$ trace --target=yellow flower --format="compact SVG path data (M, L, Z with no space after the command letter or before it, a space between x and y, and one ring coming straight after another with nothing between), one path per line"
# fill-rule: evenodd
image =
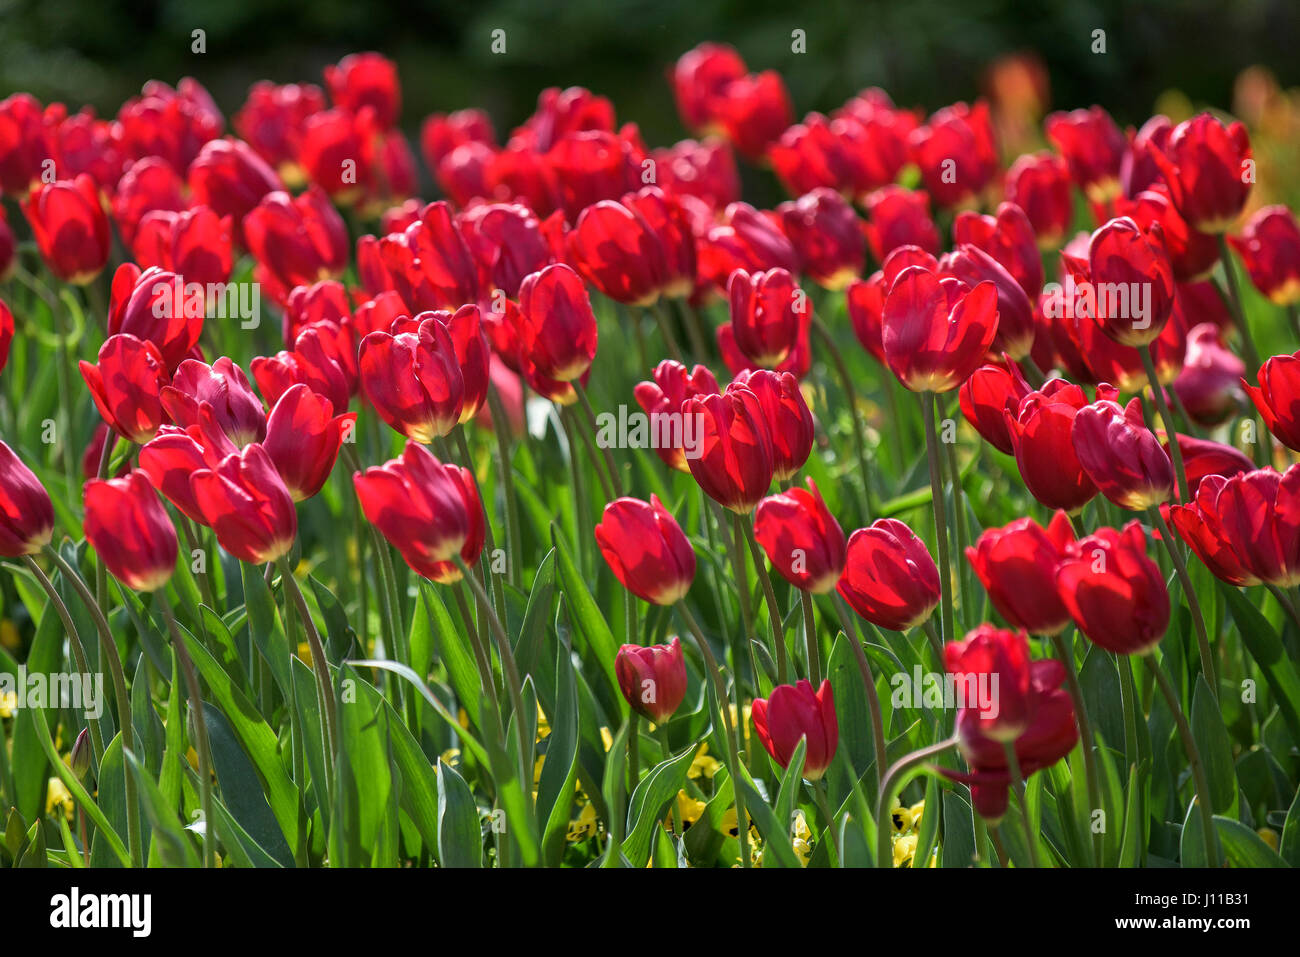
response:
M73 820L75 812L75 803L70 792L59 777L53 777L48 780L46 802L46 816L54 813L56 809L61 810L65 818L69 821Z
M792 847L802 866L807 867L813 849L812 844L813 836L802 811L796 811L792 839Z
M461 752L459 748L450 748L441 753L441 760L449 766L454 768L459 766L459 760Z
M7 718L12 717L17 707L17 696L15 692L0 692L0 718Z
M536 740L540 741L551 734L551 727L547 718L539 703L537 711L537 725Z
M18 649L20 642L20 636L16 625L8 619L4 619L0 621L0 645L12 651Z
M704 743L697 752L688 771L688 776L695 781L703 777L711 780L721 766L720 762L707 754L708 746Z
M597 815L593 804L588 803L582 809L577 819L570 821L566 835L568 842L576 842L584 840L594 835L597 827Z
M893 859L894 867L910 867L917 847L918 837L913 834L907 834L895 839L893 845Z
M604 749L607 753L613 745L613 736L609 728L601 726L600 731Z
M899 834L904 834L918 830L924 807L923 800L908 808L896 807L891 811L891 818L895 832Z
M683 831L687 830L702 817L706 809L706 803L692 798L685 789L679 791L676 798L678 814L680 818ZM667 819L670 823L672 819L671 812Z
M545 759L545 755L538 755L535 761L534 768L534 778L533 782L534 786L539 785Z
M462 729L468 730L469 726L469 718L467 712L464 708L459 708L457 714L457 719L458 723Z
M297 647L297 655L303 662L309 666L313 664L311 655L310 644L306 641L300 641Z

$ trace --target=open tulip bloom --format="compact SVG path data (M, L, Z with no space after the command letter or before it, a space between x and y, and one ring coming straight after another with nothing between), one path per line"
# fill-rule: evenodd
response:
M1137 123L1128 103L1049 112L1045 73L1030 59L990 79L990 98L915 110L873 87L794 107L825 78L782 74L720 42L685 51L659 91L691 138L651 144L624 105L581 86L547 88L517 127L466 103L417 118L399 66L383 52L357 52L300 83L256 82L242 102L213 100L201 60L177 87L154 80L109 116L16 92L0 106L0 685L0 865L393 867L1300 867L1300 350L1300 248L1294 156L1272 138L1290 104L1261 94L1250 125L1213 113ZM111 678L104 709L31 705L11 676L102 670Z

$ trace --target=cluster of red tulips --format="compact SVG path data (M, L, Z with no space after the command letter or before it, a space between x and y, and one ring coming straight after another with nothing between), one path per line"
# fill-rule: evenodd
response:
M0 442L0 556L22 560L66 623L78 661L85 644L63 604L84 601L112 679L124 752L144 748L126 673L148 682L143 647L148 607L164 619L192 709L199 795L205 817L228 785L213 762L200 698L212 699L222 657L202 622L243 604L255 629L255 580L193 560L211 536L284 597L282 635L301 633L314 672L322 762L294 765L294 782L314 781L328 843L291 848L299 862L348 862L327 797L354 771L342 682L404 669L419 695L379 684L428 753L433 740L471 752L482 774L471 780L483 808L504 808L512 826L483 826L502 863L560 863L572 804L600 804L597 848L605 864L697 858L749 866L790 858L788 822L805 781L822 863L893 865L901 837L889 821L917 774L932 771L924 816L941 817L908 860L926 867L963 827L945 794L975 810L965 861L1043 865L1069 861L1068 839L1041 836L1026 788L1042 797L1034 775L1064 762L1081 775L1082 819L1107 788L1098 721L1086 702L1079 661L1104 655L1122 688L1126 722L1147 734L1145 712L1161 711L1193 774L1178 809L1183 859L1218 864L1236 848L1179 689L1203 678L1214 714L1235 681L1249 676L1229 645L1217 594L1266 585L1282 616L1300 628L1300 353L1260 359L1236 268L1277 308L1254 312L1283 328L1300 303L1300 226L1285 206L1263 206L1242 223L1257 173L1243 124L1202 113L1178 123L1156 115L1137 131L1121 129L1100 106L1047 116L1049 151L1001 156L988 103L958 103L926 116L867 89L832 113L796 118L781 75L752 72L734 49L703 43L669 72L682 122L701 138L651 150L608 100L582 88L544 90L534 113L500 145L487 114L474 109L427 117L417 147L445 200L420 201L415 154L401 129L396 64L360 53L324 70L325 86L256 84L229 124L199 82L149 83L110 120L18 93L0 102L0 189L23 220L0 221L0 366L22 349L25 383L54 332L59 363L74 348L86 392L75 383L57 398L74 422L93 405L101 418L70 488L67 432L52 450ZM968 700L916 725L882 691L913 659L969 688L995 678L996 702ZM282 349L260 356L230 356L230 345L258 341L231 317L210 318L249 275L282 318ZM656 457L597 438L597 410L631 398L651 418L688 424ZM604 727L624 730L603 756L606 791L585 757L588 739L563 766L569 724L599 706ZM332 537L350 539L343 603L297 583ZM736 822L711 858L689 839L682 809L718 797ZM765 211L741 201L736 155L770 171L793 198ZM1250 665L1266 675L1277 731L1300 736L1276 660ZM453 620L465 655L421 655L411 636ZM969 499L982 471L1018 517L999 528ZM133 810L119 844L130 862L152 858ZM66 335L63 314L87 309L100 348ZM298 511L319 506L338 523L304 543ZM210 828L201 836L205 860L231 860L233 838ZM687 771L707 751L721 761L711 792ZM1074 863L1114 863L1094 830ZM281 681L290 644L254 648ZM90 723L96 768L103 764L114 729ZM295 736L311 736L292 705L277 714ZM55 547L56 523L94 556ZM592 558L591 543L628 594L618 596ZM354 621L354 660L332 639ZM439 789L457 772L434 756ZM907 436L925 434L925 452L908 456ZM119 602L104 585L104 570L124 586ZM139 798L133 774L124 775L128 807ZM47 475L70 497L55 509ZM330 483L340 455L351 483Z

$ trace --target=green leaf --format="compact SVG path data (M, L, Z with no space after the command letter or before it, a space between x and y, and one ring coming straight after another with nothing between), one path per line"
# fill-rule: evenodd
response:
M257 846L264 850L275 862L285 867L293 866L293 853L280 830L262 789L262 784L252 764L241 747L225 717L212 704L204 703L203 707L213 764L223 801L232 818Z
M1192 701L1191 730L1202 759L1209 785L1211 807L1217 813L1225 813L1234 807L1237 797L1237 786L1230 738L1222 720L1217 702L1203 675L1198 675Z
M562 541L552 528L552 541L558 557L559 572L563 591L572 619L585 640L589 654L587 658L594 658L605 675L613 692L618 693L618 684L614 665L618 648L610 628ZM620 717L625 717L628 710L619 693Z
M1238 588L1219 582L1219 588L1225 598L1243 643L1262 671L1290 732L1293 741L1300 742L1300 678L1293 663L1288 657L1281 638L1259 610Z
M622 852L634 867L643 868L649 860L654 832L663 820L670 801L675 799L685 782L687 773L698 749L698 743L656 765L638 784L630 801L627 818L627 835L622 844Z
M454 768L439 759L437 773L437 845L439 862L443 868L481 868L483 846L479 812L472 793L464 780Z
M1257 833L1238 821L1220 816L1214 816L1213 821L1229 864L1236 867L1259 868L1287 868L1289 864L1263 840Z
M539 784L536 809L538 824L542 834L543 858L548 866L558 866L562 860L570 812L576 787L580 713L575 678L569 652L562 642L557 642L556 668L557 682L555 702L550 711L551 732L546 741L546 755Z

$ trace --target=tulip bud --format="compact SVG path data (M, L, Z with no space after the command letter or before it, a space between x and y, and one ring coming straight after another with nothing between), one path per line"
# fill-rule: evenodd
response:
M939 603L941 595L938 570L924 543L903 522L893 519L878 519L870 527L856 530L848 539L844 571L837 586L839 593L860 616L876 626L896 631L906 631L925 622Z
M431 318L419 324L418 332L404 332L394 335L384 332L373 332L361 342L359 368L362 391L384 421L400 433L417 442L425 444L449 433L460 421L464 405L464 381L450 333L439 319Z
M682 598L690 588L695 574L696 560L694 549L676 521L653 494L649 503L628 496L606 504L601 522L595 528L595 537L602 554L621 584L642 599L653 604L670 605Z
M1018 365L1008 358L1001 364L987 364L974 371L962 385L959 392L959 404L964 416L983 438L1004 454L1013 454L1013 446L1006 418L1008 413L1015 415L1023 399L1031 390Z
M88 728L84 728L79 732L69 756L69 767L78 780L83 781L91 768L92 752Z
M243 370L227 357L222 357L210 366L199 360L187 360L178 367L170 385L164 386L160 393L163 407L175 424L183 428L198 424L205 407L215 423L236 447L242 447L252 442L260 442L266 434L266 415L261 401L253 390Z
M1049 151L1035 154L1025 154L1016 159L1006 175L1005 184L1007 201L1021 208L1028 219L1040 245L1045 248L1053 248L1061 242L1073 218L1073 210L1068 166L1062 158Z
M736 384L745 386L757 397L766 422L772 447L774 479L784 481L795 475L805 464L810 454L814 438L814 422L796 377L788 372L777 373L764 369L741 372L734 380Z
M267 431L263 446L296 503L317 495L332 471L347 431L355 426L356 412L333 416L333 407L329 400L311 391L306 385L298 384L288 389L276 402L267 420Z
M88 541L114 576L135 591L152 592L164 586L174 571L178 554L178 542L175 529L146 474L136 469L123 478L103 480L93 479L85 484L85 533Z
M1245 363L1222 344L1220 328L1212 323L1200 323L1191 329L1187 335L1186 352L1181 371L1173 383L1173 389L1190 418L1201 425L1216 425L1222 422L1238 408L1242 400L1241 378L1245 370Z
M712 373L703 365L697 365L688 372L685 366L674 360L665 359L658 364L653 373L653 381L639 382L634 389L634 395L639 405L652 420L656 416L682 416L683 405L689 397L719 394L718 383ZM656 452L667 465L682 472L689 472L685 448L681 444L661 443L656 444ZM680 437L685 440L685 426Z
M826 506L813 480L808 478L808 489L794 488L763 499L756 508L754 519L754 534L775 569L796 588L817 594L825 593L834 589L844 569L846 558L845 537L841 528Z
M615 669L621 691L632 709L656 724L661 725L671 718L683 700L687 687L687 676L685 662L679 638L674 636L670 644L645 647L629 644L620 647L615 660Z
M985 281L970 289L957 279L943 279L919 266L908 266L894 281L885 300L882 342L889 366L905 387L912 391L947 392L959 386L982 362L994 340L998 327L998 293L994 283Z
M1300 450L1300 389L1300 351L1292 355L1274 356L1265 361L1257 373L1258 387L1250 385L1244 378L1241 383L1272 434L1284 445L1294 450Z
M1229 236L1228 241L1238 253L1253 283L1259 291L1278 306L1293 306L1300 301L1300 227L1293 213L1285 206L1275 205L1259 209L1247 222L1240 237Z
M161 355L153 343L141 340L129 334L119 334L108 338L98 352L98 366L81 360L79 367L96 406L106 422L129 441L142 445L152 439L165 418L160 393L169 381Z
M53 507L48 494L36 477L4 442L0 441L0 557L15 558L38 553L51 541L54 522Z
M1163 148L1152 147L1151 155L1163 175L1175 207L1191 227L1205 233L1224 233L1232 226L1244 208L1254 177L1248 175L1248 164L1253 162L1248 133L1242 123L1234 122L1226 126L1209 113L1202 113L1175 126Z
M1075 536L1065 511L1056 511L1046 531L1030 518L1018 519L1004 527L984 530L973 547L966 548L966 556L997 611L1012 626L1037 635L1055 635L1070 622L1070 616L1056 593L1055 570L1067 547Z
M1123 508L1138 512L1169 500L1173 495L1174 477L1170 458L1143 420L1140 398L1134 398L1124 410L1114 401L1102 400L1078 410L1072 428L1072 443L1081 466L1103 495Z
M1006 422L1018 468L1027 488L1038 501L1050 508L1077 511L1096 495L1098 489L1080 463L1072 442L1072 429L1075 415L1088 402L1082 388L1059 379L1052 379L1041 390L1025 396L1014 416L1009 410L1006 414Z
M1073 179L1093 204L1105 204L1120 193L1119 177L1121 164L1127 143L1124 136L1108 113L1098 105L1090 108L1050 114L1045 120L1044 126L1047 137L1066 159Z
M580 277L569 266L557 263L525 278L520 287L520 348L543 376L562 382L570 382L587 372L596 353L598 335L596 322L588 295Z
M1078 627L1091 641L1106 650L1121 654L1147 654L1162 640L1169 622L1171 601L1160 568L1146 555L1145 534L1139 521L1132 521L1120 533L1111 528L1103 528L1070 546L1056 573L1058 594Z
M774 688L767 699L756 698L752 704L751 714L758 737L769 754L782 768L787 767L801 738L807 741L802 776L809 781L820 780L832 762L838 743L838 723L834 705L834 697L829 680L825 680L815 692L808 680L801 679L794 685L780 685Z
M840 290L861 274L865 264L866 247L862 222L845 199L835 190L822 187L805 194L795 201L781 204L777 209L785 232L790 238L804 264L804 272L822 286L831 290Z
M1028 640L1023 632L1011 632L984 623L960 641L947 643L943 650L946 670L956 678L958 686L965 691L964 710L976 714L980 734L999 742L1015 741L1028 727L1033 715L1034 702L1031 684L1031 664ZM972 700L971 689L977 689L982 677L990 684L996 679L991 701Z
M913 191L891 184L873 192L865 202L869 219L864 229L873 259L882 263L896 250L905 246L914 246L936 255L942 246L939 233L931 216L929 195L922 191Z
M60 280L78 285L85 285L95 279L107 263L111 245L110 229L107 217L100 203L98 191L91 177L83 173L71 181L67 180L38 184L21 204L43 258L50 269Z
M912 158L918 164L926 190L941 207L953 207L968 203L981 193L998 170L999 162L989 108L987 102L979 101L972 106L959 102L939 110L929 118L925 125L912 132L909 142Z
M699 417L699 455L687 459L690 471L705 493L725 507L742 514L752 511L771 486L774 467L773 445L764 409L755 393L743 384L733 383L720 395L697 396L686 399L681 408L685 415Z

